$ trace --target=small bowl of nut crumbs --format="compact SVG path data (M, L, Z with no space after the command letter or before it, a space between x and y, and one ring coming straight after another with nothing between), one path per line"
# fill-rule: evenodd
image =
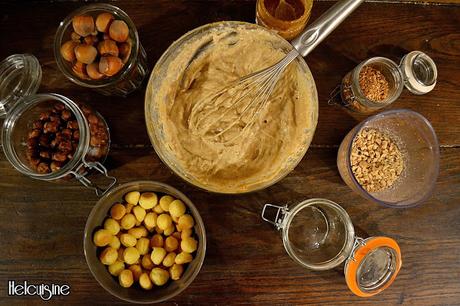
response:
M403 109L387 111L368 118L359 124L349 132L340 145L337 160L338 168L342 178L349 187L367 199L389 207L404 208L415 206L423 202L430 196L439 172L439 144L433 128L427 119L413 111Z

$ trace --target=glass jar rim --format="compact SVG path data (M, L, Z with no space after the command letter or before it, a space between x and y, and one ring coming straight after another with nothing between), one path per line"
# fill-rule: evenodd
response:
M401 206L377 199L370 193L361 186L357 180L351 168L351 154L353 142L357 135L366 127L368 123L379 118L396 115L402 113L407 113L422 121L428 128L432 134L435 144L434 149L439 157L439 144L438 139L434 130L431 124L425 117L418 113L414 111L407 109L396 109L382 112L367 118L361 122L354 128L355 130L351 136L351 140L348 145L348 148L346 148L346 152L345 161L347 165L347 170L353 184L360 192L368 197L373 201L387 207L398 208L408 208L416 206L424 202L431 195L435 186L434 182L426 193L425 196L418 201L413 203L410 205ZM435 172L434 181L437 177L439 172L439 163L437 163L435 167Z
M5 117L9 109L23 97L36 93L40 85L42 77L42 70L38 60L33 54L14 54L9 56L0 62L0 88L8 86L9 82L16 81L15 75L20 71L21 73L21 77L17 85L13 89L8 92L4 91L5 96L0 97L0 118ZM26 77L31 77L26 80L24 78Z
M404 88L403 83L403 78L402 73L398 65L393 61L385 57L372 57L362 62L353 70L351 86L353 87L353 91L359 93L360 97L360 102L371 108L380 108L388 105L394 102L401 94ZM365 96L359 84L359 78L361 70L366 66L374 63L380 63L385 65L397 74L391 74L394 76L394 80L397 87L396 91L390 96L385 99L385 100L377 102L369 99Z
M115 84L124 78L135 66L135 60L138 56L140 43L137 29L130 17L122 10L114 5L103 3L98 3L84 6L71 12L59 25L54 38L54 56L60 71L73 82L81 86L91 88L101 88ZM130 56L120 72L113 76L99 80L84 80L77 77L70 69L68 63L64 60L60 54L60 50L64 37L64 35L68 27L71 26L72 20L74 16L81 14L89 13L95 11L110 11L127 23L130 33L134 34L132 38L132 47Z
M306 268L319 271L324 270L329 270L342 264L348 257L351 253L353 248L355 233L354 227L350 217L343 207L336 203L330 200L321 198L311 198L313 199L308 199L296 204L290 209L287 210L281 225L283 245L289 256L296 262ZM335 256L324 263L320 264L311 264L305 262L297 256L293 249L289 240L289 229L292 221L298 212L310 206L314 206L316 204L325 205L337 212L343 221L346 233L346 239L340 251Z
M68 98L58 94L50 93L48 94L39 94L27 96L23 98L17 103L13 107L8 114L4 122L2 132L2 144L6 157L16 170L35 179L46 180L55 180L66 176L80 164L89 148L90 135L88 123L81 109L75 102ZM11 133L16 123L23 114L29 109L45 101L51 101L60 102L67 106L75 116L79 126L80 138L73 158L60 169L54 172L43 174L32 171L21 162L13 147L13 143L11 139Z

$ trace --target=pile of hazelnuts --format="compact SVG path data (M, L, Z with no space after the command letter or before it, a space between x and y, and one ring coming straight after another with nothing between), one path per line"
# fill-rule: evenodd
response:
M65 108L64 104L60 103L56 103L51 111L42 112L37 120L32 123L32 129L28 132L27 151L26 155L31 167L39 173L43 174L58 171L72 158L78 145L80 135L79 130L79 126L72 112Z
M68 109L63 103L59 102L54 104L51 110L40 113L38 120L31 122L31 129L28 133L26 156L30 166L33 169L38 173L43 174L54 172L59 170L72 159L78 146L80 138L80 134L79 125L73 112ZM95 112L89 108L83 105L82 110L89 124L90 130L90 148L86 156L87 161L98 161L104 158L108 151L109 141L109 137L107 129L103 120L99 119Z
M72 22L73 31L71 34L70 40L61 45L60 51L62 58L72 64L72 70L79 78L97 80L113 76L120 72L123 66L127 61L130 56L131 50L131 40L129 36L129 28L125 21L121 20L115 19L114 15L108 12L104 12L97 15L96 19L89 15L80 15L73 17Z

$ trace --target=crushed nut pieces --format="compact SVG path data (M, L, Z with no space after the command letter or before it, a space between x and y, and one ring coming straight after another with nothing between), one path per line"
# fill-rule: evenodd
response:
M404 159L396 143L389 137L383 133L375 129L364 129L353 139L351 154L351 160L352 172L360 185L369 192L378 192L390 188L397 180L400 176L404 168Z
M383 101L388 97L389 91L389 84L386 78L382 72L370 66L364 66L361 70L359 74L359 84L362 91L365 97L370 100L375 102L379 102Z

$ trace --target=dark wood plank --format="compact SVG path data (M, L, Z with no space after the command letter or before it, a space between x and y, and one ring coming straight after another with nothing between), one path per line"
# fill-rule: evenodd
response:
M442 145L460 145L460 125L451 122L458 122L459 113L457 91L460 86L460 67L457 63L460 56L460 15L458 6L411 5L405 4L365 3L306 59L316 80L319 94L319 124L313 143L319 145L338 145L343 137L364 116L352 116L339 108L327 105L328 96L344 75L361 61L372 56L387 56L397 61L406 51L421 50L432 56L438 66L439 74L438 84L434 91L424 96L413 96L406 91L390 108L410 108L426 116L433 124ZM103 96L80 87L63 78L54 61L52 48L55 30L60 20L74 9L80 7L80 3L53 3L52 9L41 3L30 3L25 14L20 4L8 3L1 12L0 32L3 41L8 42L0 51L0 59L10 54L27 52L35 54L42 64L44 76L40 92L57 92L73 98L87 101L104 115L112 128L113 144L121 146L150 144L145 128L143 116L144 90L140 90L125 99ZM132 18L138 27L142 43L147 51L149 67L153 67L155 62L172 42L188 31L205 23L222 20L237 20L254 21L254 3L250 1L230 1L218 2L182 1L132 1L118 3ZM330 6L331 2L319 2L314 5L312 20L317 17ZM21 20L19 27L17 19Z
M388 209L367 202L359 197L343 184L335 167L336 149L311 149L298 167L286 178L276 185L260 192L234 197L210 194L193 188L176 177L162 165L151 149L113 150L109 164L112 168L111 173L118 177L121 183L139 179L153 179L168 183L185 192L198 207L205 223L209 244L204 265L194 284L172 302L194 304L253 303L261 304L280 303L302 304L306 303L357 304L373 303L419 305L458 303L460 295L459 273L460 239L460 210L458 189L460 185L460 156L457 148L442 149L441 172L434 196L420 207L404 210ZM17 174L1 155L0 164L2 196L0 200L0 284L6 284L8 279L36 281L66 281L72 286L70 298L56 299L55 302L105 303L122 303L99 287L87 268L82 250L82 236L86 218L97 199L92 192L72 183L58 186L49 183L34 181ZM261 220L260 213L264 203L294 203L311 197L324 197L340 203L349 213L358 232L365 235L387 235L394 238L400 243L403 254L403 268L394 284L382 294L370 299L361 299L354 296L347 289L341 268L326 272L313 272L301 268L290 259L284 250L279 233L269 224ZM0 303L25 302L36 302L36 299L6 298L5 285L0 285ZM12 191L20 185L20 192Z

